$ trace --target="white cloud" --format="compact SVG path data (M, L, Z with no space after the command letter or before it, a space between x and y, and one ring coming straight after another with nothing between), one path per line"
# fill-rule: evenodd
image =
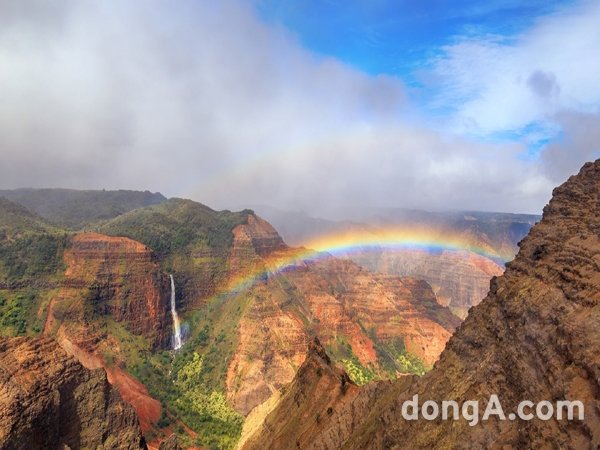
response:
M455 129L483 136L510 131L519 132L532 125L536 127L539 138L555 137L560 131L570 136L572 123L563 119L573 113L594 115L600 112L600 59L597 54L600 44L600 3L596 1L584 1L567 9L539 19L532 28L515 38L507 39L492 37L457 39L456 43L445 48L443 54L434 63L434 70L443 92L437 100L442 105L456 106ZM563 170L550 170L554 180L560 180L588 158L592 157L599 148L592 145L589 151L573 150L574 164L566 164Z
M550 195L551 184L539 164L523 159L524 146L483 144L414 125L402 83L393 77L371 77L329 58L321 58L305 51L289 32L260 23L247 3L232 1L185 1L173 3L140 1L62 2L61 8L49 10L38 0L0 3L0 16L5 22L0 32L0 183L3 187L32 186L159 189L168 195L189 196L219 208L260 203L310 211L333 211L368 205L527 211L538 212ZM495 60L509 52L504 44L488 42L462 43L448 50L449 83L456 94L477 94L462 114L490 127L508 116L513 127L553 110L530 102L524 105L505 97L517 86L530 97L559 98L561 105L578 91L565 82L565 74L549 64L531 64L531 70L510 69L524 77L520 83L494 69ZM488 63L471 74L462 68L465 58ZM541 24L535 33L546 35ZM522 57L511 56L517 66ZM505 94L491 92L494 85Z

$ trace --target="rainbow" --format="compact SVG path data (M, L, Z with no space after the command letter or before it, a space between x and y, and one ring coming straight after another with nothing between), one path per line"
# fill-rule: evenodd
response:
M497 263L502 264L511 259L513 255L501 255L488 246L475 245L463 236L441 231L418 229L392 229L390 230L364 231L353 231L321 236L305 243L304 246L275 253L264 260L264 265L243 275L234 278L228 285L226 292L230 294L238 293L250 287L260 280L265 280L274 275L305 264L332 257L348 257L357 252L372 251L384 249L402 250L447 251L473 253L489 259Z
M373 249L418 249L430 251L440 250L457 251L467 251L494 260L501 260L505 261L511 258L511 255L501 255L489 246L482 246L475 244L468 239L458 234L432 229L418 228L420 229L388 229L372 231L351 231L347 233L338 233L337 234L316 238L304 246L323 252L327 252L333 255L347 255L357 251Z

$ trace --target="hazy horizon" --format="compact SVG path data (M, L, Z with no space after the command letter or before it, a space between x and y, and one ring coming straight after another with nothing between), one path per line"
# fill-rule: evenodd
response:
M273 214L298 215L313 219L337 222L367 222L379 215L387 213L411 213L415 212L431 214L465 214L469 213L502 214L521 216L541 217L541 212L537 214L506 211L484 210L471 210L447 208L431 209L395 207L380 207L375 205L363 206L347 207L326 211L310 212L290 207L278 207L264 203L258 204L240 204L226 209L233 211L241 211L245 209L250 209L261 215ZM38 188L28 187L11 188L7 189L0 187L0 197L4 191L33 191L58 190L88 192L115 192L119 191L146 192L155 195L161 195L167 200L178 198L192 200L203 204L213 209L220 210L198 199L192 199L188 197L168 196L161 192L150 189L112 189L98 188L82 189L58 187L42 187Z

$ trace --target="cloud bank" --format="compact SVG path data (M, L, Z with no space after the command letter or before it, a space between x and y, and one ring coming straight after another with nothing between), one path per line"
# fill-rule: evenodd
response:
M442 131L428 127L401 80L388 76L369 76L334 59L311 54L285 29L266 25L257 18L251 4L234 1L184 1L172 3L153 1L54 2L51 9L43 0L8 0L0 4L0 183L2 188L21 187L129 188L159 190L167 195L190 197L221 209L261 203L320 214L337 214L366 206L387 206L539 212L550 195L551 188L589 156L594 143L600 91L591 81L600 71L589 54L583 63L575 57L598 47L596 29L583 29L577 15L591 14L587 9L568 13L573 16L548 18L512 45L487 40L462 41L444 50L444 56L435 61L436 80L446 93L439 101L456 107L455 121L489 133L542 122L544 129L564 128L564 138L549 145L539 158L527 158L527 142L495 143L476 138L464 126ZM553 40L557 29L564 36L562 41ZM539 49L554 46L554 56ZM562 67L567 64L577 64L574 70Z
M442 53L433 63L436 82L440 82L441 93L436 99L439 104L455 110L453 127L460 132L483 136L507 133L521 135L524 142L535 145L541 151L540 162L544 175L556 184L575 171L583 162L600 157L600 143L598 131L600 124L600 60L597 55L600 44L600 3L596 1L580 2L561 12L539 19L531 29L518 36L509 38L496 36L458 38L457 42L444 48Z

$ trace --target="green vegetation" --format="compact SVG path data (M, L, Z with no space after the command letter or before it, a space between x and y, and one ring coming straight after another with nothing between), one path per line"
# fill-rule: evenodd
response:
M202 204L189 200L171 199L163 203L150 207L137 209L121 216L103 225L98 229L103 233L130 237L151 247L161 259L180 251L189 254L192 249L208 251L213 254L221 254L229 249L233 238L232 231L234 227L246 222L249 210L236 213L228 211L215 211Z
M54 276L58 272L64 269L62 258L63 252L67 244L67 234L35 234L31 233L12 240L5 240L0 242L0 281L11 282L30 280L34 285L39 284L40 280L47 279Z
M358 385L361 386L367 383L376 379L376 375L375 372L363 366L355 355L353 357L348 359L342 359L340 362L343 364L346 371L351 380Z
M36 335L40 333L43 327L43 323L39 321L36 314L42 294L31 288L26 288L12 291L6 290L0 292L0 335L14 336L21 335Z
M343 336L337 336L334 344L327 347L327 352L333 360L341 363L352 381L360 386L379 378L379 377L373 367L366 367L362 365L358 358L353 352L351 346Z
M424 364L419 358L412 354L407 352L403 352L397 356L397 361L398 367L400 372L405 373L412 373L421 376L427 372L427 368Z
M239 438L244 418L231 408L225 397L225 376L228 364L237 345L239 320L251 298L247 292L233 297L213 297L204 308L185 317L186 321L190 325L191 333L185 346L176 353L163 351L152 354L147 348L142 349L143 343L130 341L125 346L135 353L134 347L140 348L136 355L127 356L127 369L147 386L152 396L160 400L164 409L168 411L161 419L162 424L170 423L170 415L176 417L199 435L193 440L181 430L182 442L214 449L232 449ZM126 337L122 334L119 339L122 343ZM111 330L112 335L117 334Z
M38 216L19 205L0 197L0 334L12 336L17 335L38 335L43 327L43 319L37 313L56 283L61 277L64 269L62 258L68 237L64 232L50 225Z
M43 221L43 219L20 205L12 202L0 196L0 241L14 238L24 234L49 232L55 229L52 226Z
M111 219L134 209L164 202L166 198L159 193L154 194L149 192L121 190L114 191L98 190L44 189L17 189L0 191L0 195L31 210L53 223L59 226L72 229L80 229L96 222Z
M27 326L27 313L26 304L28 299L20 295L7 298L0 293L0 325L2 326L4 333L11 335L20 335L25 334Z
M19 205L0 197L0 282L9 283L29 281L39 285L41 280L46 280L62 269L62 255L67 242L67 234L48 224L38 216Z
M385 345L376 340L376 348L379 358L380 365L386 370L391 378L395 378L397 372L402 373L409 373L421 376L425 374L430 369L415 355L407 351L403 339L397 339L392 342Z
M163 427L173 424L173 416L199 434L195 439L191 439L179 424L176 428L181 442L213 449L232 449L240 436L243 418L228 406L223 389L210 386L209 380L212 370L209 365L205 364L207 358L196 351L188 351L175 354L168 351L153 352L145 338L132 335L120 324L109 320L107 324L107 332L118 340L126 362L126 369L147 386L151 395L161 401L163 409L158 425ZM105 353L104 358L112 359L111 355ZM207 338L200 338L207 344Z
M175 400L175 407L182 413L184 421L194 428L201 430L209 424L212 432L209 436L206 432L199 441L198 444L219 448L233 448L239 436L243 422L243 417L233 410L228 404L222 391L212 390L206 386L203 375L204 363L204 357L195 352L192 360L186 363L177 373L174 383L183 394Z

